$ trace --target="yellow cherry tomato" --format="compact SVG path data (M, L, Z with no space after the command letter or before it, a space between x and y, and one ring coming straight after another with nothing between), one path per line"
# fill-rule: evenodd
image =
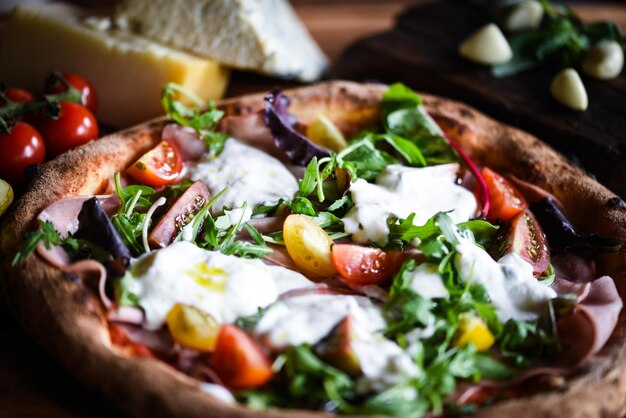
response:
M333 151L338 152L347 146L347 142L341 132L331 120L321 113L307 128L306 133L308 138L315 143Z
M283 237L285 244L287 250L294 262L303 270L307 273L320 277L328 277L337 273L332 261L332 248L333 242L326 232L307 216L296 214L292 214L287 217L284 223L283 230Z
M459 328L456 340L455 345L460 347L471 343L475 346L477 350L481 351L489 349L495 343L495 338L484 321L479 317L468 313L464 313L459 316Z
M6 211L11 204L13 200L14 196L13 190L9 183L1 179L0 180L0 217Z
M215 347L220 326L212 316L195 307L178 303L167 313L166 320L167 324L173 339L181 345L201 351L212 351Z

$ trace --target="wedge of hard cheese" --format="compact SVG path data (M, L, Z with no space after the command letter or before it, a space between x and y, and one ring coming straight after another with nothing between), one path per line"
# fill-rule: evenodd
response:
M235 68L255 70L269 75L311 81L320 78L327 65L327 59L312 39L287 0L123 0L116 13L116 21L119 25L158 42L211 58Z
M111 21L105 18L89 18L79 8L58 4L21 6L14 10L2 35L0 50L0 79L8 85L18 86L37 92L41 90L45 79L52 71L75 72L84 76L94 84L99 97L99 109L97 117L102 123L115 127L129 126L163 114L160 98L161 89L168 82L176 82L192 90L205 99L218 99L224 94L230 71L213 61L157 44L134 35L111 29Z

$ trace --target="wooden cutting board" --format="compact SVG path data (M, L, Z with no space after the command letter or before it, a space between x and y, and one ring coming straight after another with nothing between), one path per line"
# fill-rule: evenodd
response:
M558 68L544 68L525 72L505 78L494 78L489 69L464 60L457 53L458 44L473 31L490 21L482 0L443 0L437 2L416 5L401 14L392 30L359 41L349 47L335 64L333 76L356 80L401 81L418 90L448 97L465 102L502 121L531 132L560 151L622 197L626 199L626 77L623 71L620 77L609 82L596 80L582 75L589 97L589 108L584 112L571 111L556 103L549 93L549 85ZM606 15L602 19L614 19L614 15ZM626 7L613 5L613 9Z

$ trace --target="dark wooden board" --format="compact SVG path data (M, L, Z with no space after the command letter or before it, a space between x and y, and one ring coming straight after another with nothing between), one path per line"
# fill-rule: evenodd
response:
M620 77L609 82L596 80L582 75L589 97L589 108L584 112L571 111L556 103L549 93L549 85L558 68L545 68L524 72L507 78L494 78L489 69L464 60L457 53L458 44L473 31L489 21L483 2L476 0L443 0L431 3L414 5L399 16L392 30L358 41L346 50L334 67L333 76L356 80L377 80L385 82L401 81L418 90L448 97L465 102L497 119L531 132L560 151L622 197L626 199L626 77L623 72Z

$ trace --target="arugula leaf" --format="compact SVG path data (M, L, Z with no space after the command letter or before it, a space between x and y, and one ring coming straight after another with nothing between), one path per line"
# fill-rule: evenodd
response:
M123 243L128 247L132 254L136 256L142 254L144 250L141 240L142 231L145 220L145 213L132 212L130 215L121 212L113 215L111 218L112 223L122 239Z
M126 213L129 217L136 207L147 209L151 206L152 202L145 197L147 196L151 196L156 193L154 189L148 186L140 185L131 185L124 187L121 186L120 172L114 174L114 180L116 192L122 203L120 210L120 213Z
M264 308L259 307L256 313L248 316L243 317L239 317L234 323L234 325L243 330L247 332L251 332L255 328L257 324L262 318L266 311L267 311L268 307Z
M204 140L210 153L214 154L218 154L222 151L225 142L228 137L225 133L215 131L217 126L224 114L224 112L216 108L213 102L206 104L207 108L203 111L199 111L205 104L201 98L191 91L175 83L168 83L163 89L161 93L161 101L166 114L174 121L182 126L188 126L194 129ZM191 108L174 97L182 95L192 104Z
M493 357L484 353L477 353L474 358L475 366L483 379L492 380L505 380L510 379L513 375L514 371L512 368L497 360Z
M431 311L433 306L432 302L422 297L418 294L409 286L413 271L417 266L416 261L411 259L405 262L395 277L390 288L389 297L384 307L384 314L388 324L384 334L393 335L399 332L408 331L418 326L424 327L435 319Z
M416 107L422 104L422 98L414 91L402 83L397 83L390 85L383 96L382 105L382 111L381 111L383 119L385 119L392 112L398 109Z
M427 162L419 148L415 143L392 133L382 134L382 138L394 148L403 158L409 166L426 166Z
M139 306L139 298L131 289L134 285L135 280L132 275L128 270L125 275L121 279L113 281L113 286L115 294L115 299L118 306Z
M353 178L361 178L367 180L372 180L387 166L391 164L396 164L398 161L385 151L379 150L375 145L377 135L370 132L364 132L361 136L354 139L349 146L344 149L338 154L337 158L341 167L348 170Z
M246 202L241 209L241 215L237 222L232 224L228 215L222 215L215 220L209 211L213 203L227 190L225 189L216 195L195 215L187 226L191 230L186 238L188 240L201 248L221 252L228 255L235 255L245 258L262 258L266 255L273 252L267 245L262 235L251 224L242 222L246 211L247 206ZM236 240L236 235L245 227L252 239L252 242ZM182 230L179 237L183 236Z
M402 418L419 418L425 415L429 408L429 403L423 396L419 396L415 386L414 382L407 382L392 387L381 392L365 400L364 404L356 406L341 404L340 409L344 412L351 414L374 415L378 415Z
M476 219L457 224L457 227L460 234L467 237L471 234L471 238L478 244L484 248L488 247L495 237L500 227L492 224L484 220Z
M51 249L53 245L62 245L67 242L69 245L73 246L76 240L71 237L62 239L59 233L55 228L53 223L50 221L37 220L39 226L37 230L27 233L20 247L20 251L17 252L12 260L11 265L15 266L34 252L39 243L42 242L47 250Z

